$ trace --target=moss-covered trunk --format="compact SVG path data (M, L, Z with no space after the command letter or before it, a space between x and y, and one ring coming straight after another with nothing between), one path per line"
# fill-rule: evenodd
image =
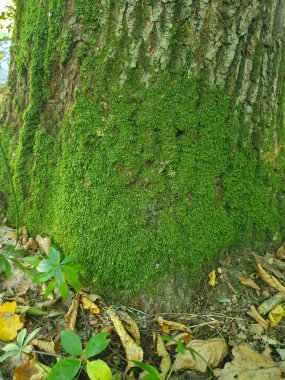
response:
M9 152L21 208L21 220L35 233L50 234L66 253L78 253L86 278L118 293L130 292L141 293L161 289L165 281L183 278L183 284L205 262L223 249L255 243L260 247L280 241L285 230L284 155L284 100L285 50L284 21L285 2L281 0L260 1L184 0L18 0L9 85L10 91L2 118L2 138ZM183 299L185 292L171 286L169 298ZM8 216L13 220L13 206L11 202ZM3 191L7 191L2 177Z

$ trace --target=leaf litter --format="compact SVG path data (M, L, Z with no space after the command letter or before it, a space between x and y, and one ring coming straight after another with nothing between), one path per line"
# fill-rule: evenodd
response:
M40 334L31 341L35 358L41 363L40 367L32 360L25 360L21 357L11 358L1 366L0 375L6 379L41 380L47 378L48 372L62 354L60 343L60 333L65 330L76 331L84 344L95 333L108 331L111 343L100 359L87 363L89 373L100 378L94 373L100 369L106 378L111 378L109 367L122 379L145 378L139 368L135 366L134 360L157 368L154 372L157 379L206 379L217 378L221 380L229 379L281 379L285 372L285 322L285 243L275 252L268 252L264 255L251 255L248 251L238 255L233 252L227 252L218 258L216 268L206 272L193 303L186 304L182 313L165 313L157 315L149 315L141 311L124 306L108 306L101 297L85 288L79 291L69 288L67 300L63 302L59 294L52 292L48 298L44 297L45 285L33 284L26 273L13 266L13 276L8 279L1 273L0 302L0 342L13 342L21 328L25 327L29 332L41 326ZM33 240L25 226L20 232L20 240L17 248L24 249L32 255L38 250L44 255L48 255L51 238L38 236ZM0 248L15 244L15 230L5 227L0 227ZM87 379L86 375L82 372L78 378Z

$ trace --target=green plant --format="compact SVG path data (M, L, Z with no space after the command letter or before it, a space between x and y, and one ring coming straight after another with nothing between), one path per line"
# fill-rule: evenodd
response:
M81 266L75 263L76 259L76 255L72 255L66 256L51 246L48 253L48 258L42 259L38 257L27 257L22 260L27 263L36 267L31 273L33 275L35 275L33 282L37 284L44 283L52 279L46 289L45 294L46 298L57 286L63 299L66 299L68 296L68 283L78 292L81 286L79 279L79 273Z
M110 340L107 337L108 333L103 332L92 336L87 343L85 349L82 348L82 343L78 335L71 331L61 331L61 342L65 351L72 356L59 361L55 365L52 369L48 377L48 380L61 380L59 379L71 380L76 377L77 379L82 370L86 367L87 374L91 380L96 380L103 379L107 380L112 379L112 374L110 369L106 363L102 360L98 359L94 361L89 361L88 359L99 354L104 351L109 344Z
M10 343L1 348L1 350L5 352L0 358L0 363L7 359L8 358L22 353L28 356L32 351L32 347L29 343L35 336L40 330L42 328L38 328L33 331L26 337L27 333L26 329L21 330L17 337L16 343Z
M4 249L0 249L0 274L3 270L4 271L7 278L11 276L11 270L12 272L11 263L12 261L16 267L17 266L23 269L20 263L19 262L15 257L15 256L20 254L24 251L15 249L15 247L11 245L7 245Z

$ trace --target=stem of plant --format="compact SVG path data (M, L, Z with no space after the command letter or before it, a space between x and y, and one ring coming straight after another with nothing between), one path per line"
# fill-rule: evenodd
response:
M1 139L0 140L0 150L2 155L5 168L6 168L8 180L9 180L11 190L14 202L16 215L16 243L18 243L19 237L19 210L18 205L17 198L10 169L6 155L2 144Z

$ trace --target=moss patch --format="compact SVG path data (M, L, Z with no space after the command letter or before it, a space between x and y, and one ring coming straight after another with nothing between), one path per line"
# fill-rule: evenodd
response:
M24 121L16 143L16 156L13 162L15 184L21 205L21 219L34 233L51 234L67 253L77 253L84 267L85 279L111 289L117 294L121 292L157 291L167 274L191 277L201 265L222 250L233 246L249 244L256 239L262 248L268 241L281 239L280 225L284 223L284 201L280 189L281 167L278 171L263 162L252 145L249 130L243 121L242 111L233 108L233 102L222 88L211 86L199 77L189 78L173 67L153 79L148 88L138 80L141 67L129 69L125 84L121 86L119 79L123 60L127 54L128 38L125 33L119 38L111 38L99 52L89 46L99 33L96 26L99 22L93 1L77 1L77 17L81 19L83 32L88 36L86 44L77 44L76 54L81 64L80 81L72 108L67 110L63 122L49 130L44 120L55 115L44 115L45 105L51 95L47 90L49 83L56 80L55 62L64 65L69 56L74 34L67 30L60 36L65 2L51 1L42 4L35 0L28 0L25 8L23 25L20 34L21 48L16 57L18 76L28 70L29 86L29 106L16 106ZM111 11L109 24L104 26L106 35L113 21ZM33 54L28 54L27 46L32 40ZM12 207L9 216L13 218Z

